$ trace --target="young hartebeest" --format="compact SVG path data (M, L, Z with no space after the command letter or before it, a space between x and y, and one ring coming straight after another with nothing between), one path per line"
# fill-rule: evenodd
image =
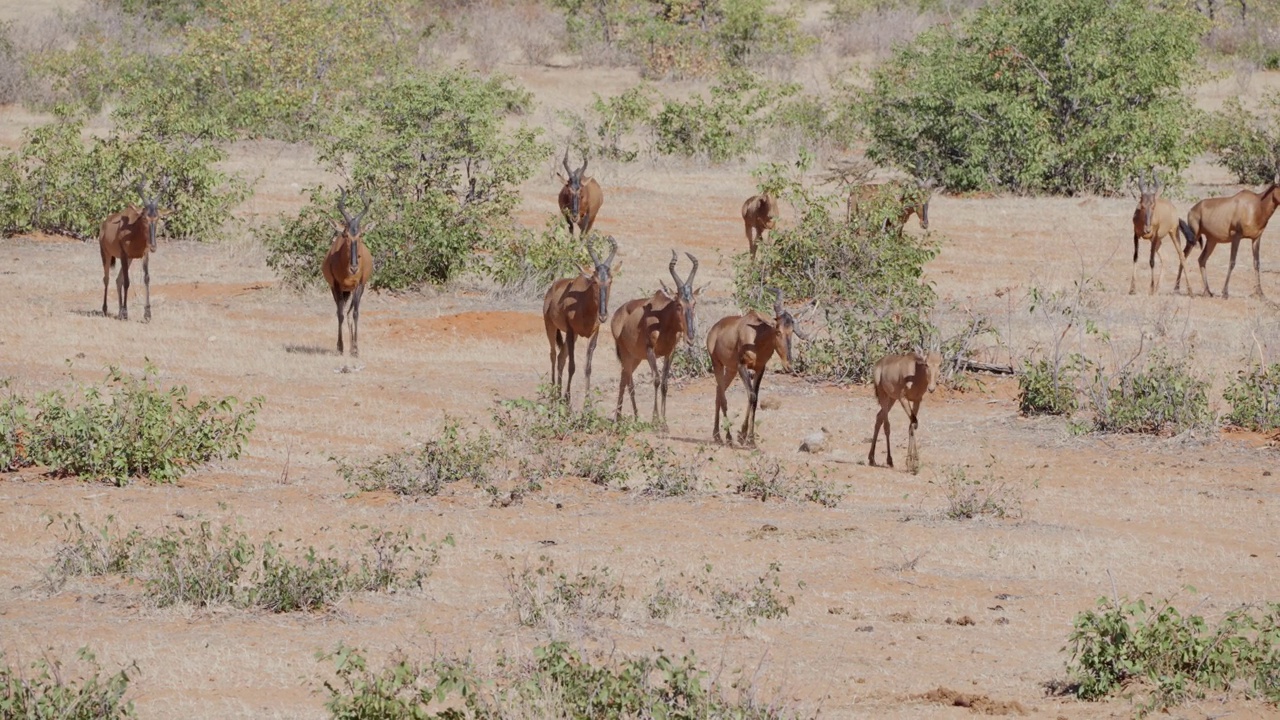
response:
M558 390L563 384L565 405L570 405L571 383L576 369L574 355L576 338L589 336L585 367L586 389L583 408L590 403L591 372L593 355L599 336L598 328L608 319L608 304L612 278L612 263L617 251L617 242L611 235L606 238L612 250L602 263L588 243L587 249L594 266L590 271L585 269L579 277L558 279L550 286L544 298L544 323L550 348L551 369L553 382ZM563 372L567 360L569 373L568 380L563 382Z
M570 169L568 162L568 147L566 151L562 162L567 175L556 174L564 183L558 197L559 207L568 224L571 236L576 223L581 237L585 237L593 225L597 214L603 202L603 190L594 178L583 178L589 160L584 154L582 166L575 171Z
M900 209L898 216L885 218L882 229L889 230L891 222L896 222L893 228L900 231L912 214L916 214L919 220L921 228L927 230L929 226L928 211L934 185L933 180L917 180L914 185L898 180L894 180L885 183L877 184L865 184L854 187L847 200L847 219L852 222L862 207L880 201L893 201Z
M918 411L926 391L931 392L935 390L941 363L941 354L935 350L926 355L919 353L887 356L878 361L873 368L873 383L879 408L868 458L869 465L875 466L875 448L880 430L883 425L886 443L886 463L888 467L894 467L891 451L889 413L895 401L900 403L909 416L908 464L913 465L918 462L915 434L918 424Z
M145 185L139 182L138 190L143 202L142 209L130 204L123 212L110 215L101 224L99 237L104 289L102 311L103 316L108 316L108 305L107 301L110 271L118 258L122 266L117 276L118 320L128 320L127 300L130 284L129 269L133 260L141 259L144 277L145 297L144 319L148 321L152 318L149 294L149 254L157 250L156 235L159 224L169 211L158 209L159 197L147 197ZM167 176L162 182L161 193L168 189L169 182Z
M1132 219L1134 251L1129 294L1136 294L1136 270L1138 261L1140 240L1145 239L1151 242L1149 260L1151 279L1149 294L1156 294L1163 279L1164 267L1161 259L1158 280L1156 273L1156 262L1163 240L1167 237L1178 256L1179 264L1178 282L1175 286L1175 294L1179 288L1186 258L1178 238L1179 217L1173 204L1160 195L1164 188L1153 168L1149 184L1139 175L1137 182L1140 193L1139 202Z
M618 307L611 320L611 330L621 371L615 418L615 422L620 419L625 391L629 390L634 414L638 420L633 373L640 363L647 360L652 372L655 391L653 417L655 424L665 428L667 388L672 354L682 336L691 348L696 339L695 310L698 292L692 284L698 268L698 259L690 253L686 253L693 266L686 280L681 281L676 273L677 255L674 249L668 269L676 284L673 295L659 290L652 297L632 300ZM662 372L658 372L657 357L664 358ZM661 397L661 414L659 414L659 393Z
M763 240L765 230L772 230L775 226L775 213L777 209L776 202L768 193L753 195L744 202L741 212L744 223L746 236L749 244L750 256L754 262L756 254L758 242Z
M792 334L802 337L792 315L784 310L781 289L775 289L774 318L770 319L753 310L743 315L728 316L718 321L710 330L707 337L707 348L710 355L717 384L713 425L713 436L716 443L721 443L720 417L722 413L727 423L728 415L726 391L736 375L741 378L749 394L748 406L738 440L740 445L753 446L755 442L755 416L761 383L768 361L776 353L788 373L792 365ZM728 440L732 445L732 430L728 429Z
M342 327L347 304L350 299L350 331L351 357L358 357L358 330L359 308L362 296L373 270L373 258L363 239L363 235L374 227L374 222L361 228L361 222L370 207L369 199L365 199L364 208L354 218L345 209L346 190L342 189L338 204L343 220L330 219L336 234L322 264L323 275L331 289L336 308L338 323L337 352L340 356L343 352Z
M1203 242L1198 262L1205 294L1212 297L1205 271L1208 258L1218 243L1231 243L1230 263L1222 291L1222 298L1229 298L1228 289L1241 238L1251 239L1256 285L1253 296L1265 297L1261 286L1260 265L1260 240L1269 220L1280 204L1280 181L1274 181L1261 193L1243 189L1231 197L1217 197L1201 200L1192 207L1185 223L1180 223L1181 232L1186 241L1185 252L1189 252L1196 243Z

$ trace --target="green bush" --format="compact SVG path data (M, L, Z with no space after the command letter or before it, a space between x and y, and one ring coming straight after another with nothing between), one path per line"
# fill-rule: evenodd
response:
M1252 430L1269 431L1280 427L1280 364L1273 364L1266 368L1255 366L1239 372L1229 383L1224 393L1224 398L1232 409L1226 417L1227 421L1236 426Z
M717 83L710 88L709 97L696 95L686 101L668 100L653 120L657 151L662 154L701 157L717 164L740 159L756 150L759 134L757 127L763 124L780 101L796 94L799 86L770 84L740 69L722 74Z
M1206 133L1209 149L1216 155L1217 163L1232 172L1239 183L1251 185L1266 185L1280 177L1280 92L1273 91L1264 95L1260 103L1262 114L1256 114L1244 108L1237 98L1227 100L1221 110L1211 115L1206 122Z
M8 458L8 467L38 464L58 473L126 485L136 476L159 482L174 482L194 467L219 458L237 458L255 424L254 417L263 401L257 397L237 409L237 398L206 398L191 404L185 385L162 390L154 382L155 368L148 364L140 378L111 367L104 386L79 386L68 393L56 389L31 401L11 396L6 402L8 413L0 413L0 460Z
M330 171L348 178L355 194L365 194L371 206L364 222L377 224L364 238L375 259L374 288L404 289L447 282L470 266L481 248L501 246L513 233L513 213L519 202L518 185L532 175L536 165L550 155L551 147L537 139L540 131L524 126L508 131L506 118L527 108L530 96L501 75L485 78L458 68L435 74L421 74L365 89L338 111L317 140L319 161ZM320 281L319 266L333 233L328 219L336 215L336 192L316 187L300 215L260 234L268 253L267 262L289 285L300 287Z
M1206 690L1242 689L1273 704L1280 701L1280 645L1280 604L1266 603L1262 608L1242 607L1228 612L1215 627L1198 615L1182 615L1167 599L1149 606L1142 600L1099 598L1096 611L1083 611L1075 617L1069 641L1071 655L1067 666L1078 696L1084 699L1101 699L1131 679L1143 679L1155 687L1148 709L1160 709L1192 697L1202 697Z
M336 464L338 473L349 483L362 491L387 490L402 495L437 495L447 484L470 479L475 485L483 486L488 484L493 474L491 467L498 454L494 441L487 433L481 432L474 438L465 437L456 421L446 417L438 436L414 448L408 448L385 455L363 465L355 464L345 459L331 458Z
M656 103L656 93L650 84L643 82L617 95L606 99L593 92L594 99L585 117L565 112L561 115L571 126L570 144L591 157L602 157L621 162L630 162L639 158L642 147L628 145L628 137L637 131L649 129L653 122L653 110Z
M136 717L132 701L124 701L132 675L139 671L135 662L112 675L105 675L94 654L85 646L76 655L85 668L80 677L73 679L62 661L45 657L32 662L29 674L8 664L0 652L0 717L26 720L113 720Z
M836 507L843 496L843 492L835 491L831 483L819 481L813 470L809 469L807 478L801 479L802 473L788 471L777 458L753 451L745 462L740 472L735 490L739 494L766 502L771 498L816 502L826 507Z
M1141 170L1157 165L1181 172L1200 151L1190 126L1195 113L1190 91L1201 79L1200 38L1207 24L1192 10L1168 4L1154 6L1144 0L996 0L955 21L926 30L873 73L873 85L864 98L870 160L908 170L924 158L942 185L955 192L1003 188L1019 193L1117 193Z
M570 234L562 215L550 216L544 230L540 233L521 228L509 238L504 238L491 251L486 261L485 273L503 288L543 295L552 282L559 278L576 276L584 267L592 267L586 244Z
M1017 400L1020 413L1026 416L1041 415L1070 415L1077 409L1078 405L1075 386L1079 373L1075 365L1069 363L1058 368L1045 357L1033 362L1025 359L1018 377L1019 391Z
M1206 429L1212 427L1214 416L1207 399L1208 381L1194 375L1190 358L1173 358L1163 351L1153 353L1146 366L1136 370L1125 368L1112 380L1098 370L1088 394L1095 415L1094 426L1098 432L1124 433L1177 433L1192 429Z

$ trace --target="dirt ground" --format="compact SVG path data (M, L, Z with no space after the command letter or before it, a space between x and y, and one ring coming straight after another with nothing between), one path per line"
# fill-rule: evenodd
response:
M0 329L0 372L25 394L102 376L108 364L138 372L149 359L165 382L187 384L195 393L265 397L258 425L241 459L214 464L171 486L107 487L23 472L0 477L0 647L12 663L92 646L107 667L139 663L132 695L143 718L323 718L318 652L341 642L366 648L376 664L398 648L417 658L470 655L483 666L503 653L524 656L548 634L518 623L505 577L548 556L565 571L610 567L628 591L621 618L567 629L561 635L579 647L633 653L693 651L726 682L741 675L765 698L826 717L933 718L996 712L1055 718L1126 717L1130 702L1087 703L1046 695L1045 683L1065 679L1063 649L1074 615L1102 596L1169 597L1213 620L1236 605L1280 598L1280 478L1275 441L1249 433L1153 438L1072 436L1063 421L1019 418L1013 381L982 376L970 391L939 390L921 411L922 471L917 475L865 465L875 405L868 387L833 387L771 372L762 389L778 406L759 411L760 449L791 465L811 468L847 493L838 507L748 500L731 492L732 472L715 471L717 491L661 502L567 478L505 509L468 485L422 502L351 493L329 456L368 457L431 435L446 414L484 426L496 399L533 396L549 365L538 297L500 298L478 287L406 295L366 294L358 364L332 354L336 325L327 291L293 294L281 289L253 240L239 237L223 244L163 243L152 262L153 321L141 323L141 282L133 284L133 321L119 322L97 316L102 289L97 247L55 238L1 240L10 319ZM931 229L944 248L926 270L946 303L990 315L1002 337L988 343L984 359L1003 364L1048 340L1050 330L1027 307L1030 287L1059 288L1090 275L1105 287L1091 312L1126 350L1145 332L1150 343L1193 347L1216 392L1253 353L1280 351L1276 310L1247 296L1253 276L1244 252L1228 300L1171 295L1176 259L1168 247L1161 294L1145 295L1145 246L1136 295L1129 296L1131 199L940 198L930 206ZM349 546L351 525L377 525L456 539L420 593L355 596L323 615L151 609L139 588L86 579L51 595L42 582L56 543L47 517L59 512L155 529L194 517L231 522L258 540L274 530L320 548ZM617 237L623 268L613 287L614 303L653 292L674 248L699 255L707 294L697 308L700 328L731 312L731 258L745 248L738 208L754 188L746 166L711 168L690 164L611 165L591 163L607 194L596 227ZM794 605L784 618L730 627L697 612L651 620L643 602L660 580L704 572L727 582L750 583L776 561ZM269 142L236 146L231 168L261 180L241 217L268 216L299 206L298 187L321 176L305 150ZM683 454L708 453L718 468L733 468L746 453L709 444L714 384L706 379L674 386L669 402L670 436L650 438ZM991 472L1022 512L1013 519L946 520L947 472L959 465L971 479ZM624 88L634 78L621 71L510 67L547 105L570 106L588 100L593 78ZM521 220L540 227L556 205L550 166L525 186ZM1274 709L1233 699L1211 698L1176 710L1178 717L1268 716ZM1194 166L1181 211L1196 197L1235 191L1218 167ZM600 340L592 383L611 407L618 374L610 337ZM19 108L0 108L0 141L12 146L37 117ZM1280 263L1271 237L1262 249L1264 288L1280 299ZM800 440L821 426L832 436L828 453L799 454ZM1221 81L1202 90L1200 105L1219 103L1235 84ZM1220 249L1209 262L1210 284L1220 290L1228 254ZM739 421L746 394L735 385L728 400ZM1280 85L1280 76L1258 74L1252 87ZM642 412L651 396L643 377L637 384ZM954 309L940 319L955 326L964 314ZM901 429L894 447L905 458Z

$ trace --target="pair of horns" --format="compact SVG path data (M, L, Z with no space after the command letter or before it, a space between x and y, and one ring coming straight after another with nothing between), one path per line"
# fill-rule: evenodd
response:
M677 285L677 289L687 288L691 288L695 276L699 265L698 259L690 253L685 253L692 263L692 268L686 280L681 281L676 272L676 266L678 259L677 253L673 248L672 253L672 258L669 264L669 269L670 273Z
M1161 187L1155 167L1150 169L1150 183L1145 182L1140 171L1138 177L1138 186L1141 192L1146 193L1151 193L1158 192Z
M583 158L584 162L576 172L570 169L568 162L569 148L567 146L562 162L566 172L570 175L577 175L579 176L584 173L588 163L588 159L584 153Z
M607 259L602 264L589 243L587 245L588 252L594 265L598 267L602 265L610 267L617 251L617 243L613 236L606 236L606 241L610 244L611 250Z
M364 202L364 207L356 217L353 219L346 209L345 204L347 196L347 190L342 187L339 199L338 208L343 218L349 227L358 230L360 222L367 212L370 206L370 200L363 192L361 196Z
M809 340L808 336L800 330L798 324L790 314L785 311L783 303L783 291L779 288L765 288L769 291L775 293L774 312L776 318L781 319L785 317L790 321L792 328L792 332L803 340Z

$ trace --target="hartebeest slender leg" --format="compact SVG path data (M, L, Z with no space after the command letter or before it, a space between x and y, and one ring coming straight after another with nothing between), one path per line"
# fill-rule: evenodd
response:
M662 404L661 408L662 416L662 423L665 428L668 421L666 421L667 415L666 407L667 401L669 375L672 362L672 354L667 354L664 358L661 387L662 393Z
M1139 252L1140 236L1135 233L1133 237L1133 243L1134 247L1133 254L1133 259L1131 269L1131 283L1129 293L1131 295L1135 294L1136 290L1136 269L1139 256Z
M151 309L149 293L149 255L144 255L143 260L144 283L145 293L145 299L144 320L149 322L151 318Z
M1232 233L1230 240L1231 246L1229 266L1222 293L1222 299L1229 299L1228 286L1236 263L1241 237L1236 233Z
M352 295L351 302L351 317L350 338L352 350L350 354L353 358L358 356L358 332L359 310L364 289L364 285L362 284L357 286Z
M1164 269L1162 259L1159 258L1158 251L1161 245L1161 239L1153 236L1149 259L1149 265L1151 272L1151 282L1149 294L1155 294L1158 290L1160 283L1162 283ZM1160 259L1159 280L1157 280L1156 273L1156 262Z
M547 336L550 349L549 353L551 366L550 376L552 385L558 390L561 388L561 377L558 371L558 358L563 353L564 341L561 333L549 319L544 319Z
M1208 284L1206 272L1207 261L1217 244L1207 238L1197 260L1202 279L1203 287L1206 296L1212 297L1213 295Z
M1255 273L1255 288L1251 295L1254 297L1263 298L1265 297L1262 287L1260 272L1260 248L1261 236L1257 237L1252 240L1252 250Z
M568 368L568 377L564 387L564 400L565 404L571 406L571 385L573 376L576 370L575 352L577 334L571 329L566 334L566 348Z
M592 363L593 356L600 333L598 330L591 338L587 350L584 372L586 388L583 405L584 411L590 405L591 399L591 385Z
M342 356L344 349L342 332L345 312L345 307L349 293L342 291L335 286L331 289L334 298L338 323L337 344L337 353Z
M743 382L749 398L752 392L753 384L752 373L748 366L747 361L744 359L739 361L738 371L739 375ZM741 446L746 444L746 434L751 413L750 410L750 398L749 400L742 427L740 428L738 441Z
M653 378L654 395L653 414L653 421L655 425L659 424L659 416L658 412L659 406L659 395L662 378L659 373L655 353L651 345L646 351L646 357L650 365Z
M109 271L112 264L105 251L102 252L103 272L103 294L102 313L104 317L108 316L108 303L109 281Z
M127 302L128 292L130 283L129 276L129 268L131 260L126 256L121 259L121 269L117 277L117 284L119 307L119 319L124 320L128 320Z

